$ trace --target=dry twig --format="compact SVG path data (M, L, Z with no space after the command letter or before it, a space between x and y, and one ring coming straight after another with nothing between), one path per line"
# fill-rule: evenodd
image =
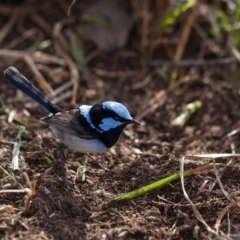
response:
M0 33L0 44L1 44L9 32L10 32L17 20L16 16L14 15L12 15L8 22L2 27L1 26Z
M213 59L194 59L182 60L173 62L173 61L154 60L149 61L149 66L154 67L164 66L164 65L180 67L198 66L221 65L225 65L230 64L237 63L237 58L227 57L225 58Z
M62 66L66 66L66 62L65 60L52 55L47 54L40 51L38 51L31 53L27 53L23 51L11 50L4 49L0 49L0 58L10 58L15 60L22 59L23 59L27 56L25 55L29 55L31 59L35 62L47 64L56 64Z
M63 23L61 22L57 22L59 23L55 24L54 31L54 44L57 51L66 61L69 67L71 76L71 79L73 83L73 89L71 103L74 107L76 104L77 94L78 90L80 75L79 77L78 69L76 65L71 58L64 49L66 49L61 46L59 39L64 37L61 34L61 29L63 25Z
M144 0L143 3L142 21L142 45L145 46L148 44L148 38L149 26L150 18L150 14L149 10L150 4L151 1L147 0Z
M28 55L26 55L24 59L34 74L34 77L35 75L37 82L38 80L39 87L40 85L45 94L51 93L53 91L51 87L42 75L37 68L36 64L34 62L30 56Z

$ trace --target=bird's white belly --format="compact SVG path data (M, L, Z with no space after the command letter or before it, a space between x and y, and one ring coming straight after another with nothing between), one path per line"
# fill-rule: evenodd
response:
M101 142L97 139L93 139L87 140L89 139L83 139L64 131L51 125L50 128L55 136L63 143L69 148L82 153L100 153L105 151L109 149Z

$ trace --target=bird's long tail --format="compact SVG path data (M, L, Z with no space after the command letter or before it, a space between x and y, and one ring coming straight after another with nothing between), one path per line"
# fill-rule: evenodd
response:
M5 77L10 81L10 83L20 90L39 104L48 111L53 114L64 111L61 108L54 104L46 97L35 87L28 81L28 79L15 68L11 66L4 71L4 72Z

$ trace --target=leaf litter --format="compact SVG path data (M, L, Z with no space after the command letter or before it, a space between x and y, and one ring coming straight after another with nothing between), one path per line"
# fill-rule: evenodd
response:
M194 12L189 8L175 16L174 10L170 10L171 26L160 38L155 31L157 13L154 4L143 4L145 14L137 10L142 8L137 1L129 2L140 18L132 17L124 10L131 23L124 28L124 34L113 45L98 36L110 37L111 42L116 40L115 30L96 34L91 43L83 39L83 43L76 41L82 33L79 9L84 9L84 4L73 1L69 18L65 19L70 5L63 1L45 1L36 6L28 5L28 2L12 6L0 5L0 17L5 26L1 44L0 57L0 68L4 69L10 65L18 67L37 85L49 92L64 109L70 109L81 104L91 104L107 99L112 99L125 103L134 116L139 116L142 124L139 128L129 127L116 146L105 154L93 156L110 171L104 171L90 165L80 153L69 152L68 159L66 164L68 181L74 182L79 193L66 190L58 180L61 173L57 141L53 138L47 126L38 120L47 114L29 100L24 98L2 78L0 87L1 97L8 108L15 110L19 119L27 123L28 134L22 135L22 144L20 150L22 156L21 169L15 172L10 166L12 150L12 141L16 136L19 128L15 121L9 122L3 106L0 115L1 132L0 165L10 174L6 176L1 170L1 190L18 190L17 184L8 178L11 174L24 188L28 181L22 177L25 170L30 178L37 182L35 186L27 184L27 188L32 189L25 208L22 194L4 192L0 194L0 203L3 208L0 218L0 238L37 239L150 239L211 239L216 236L224 238L239 238L239 168L238 159L224 155L212 162L214 157L185 159L184 168L188 171L200 168L205 165L211 168L199 174L184 179L184 186L191 202L186 199L181 182L177 180L131 200L104 205L107 201L158 181L180 171L180 159L185 156L219 153L240 153L239 136L239 73L235 58L227 54L231 51L223 34L217 33L218 38L207 35L206 26L212 25L214 31L214 10L206 4L200 6L200 11ZM202 105L181 128L170 127L171 123L186 104L201 100ZM9 21L15 10L19 21L10 28ZM43 50L38 42L40 36L44 40L52 39ZM41 51L31 53L23 50L33 46ZM22 113L22 109L27 109L31 116L27 118ZM118 49L117 53L102 53L101 49L109 51ZM204 16L204 9L211 10L211 16ZM10 206L19 211L11 212L3 206ZM80 68L75 62L83 63L84 69ZM123 15L122 9L115 6L121 13L115 16ZM58 35L54 37L53 29L58 30ZM48 165L48 159L52 159L54 164ZM63 89L55 95L54 89ZM131 149L140 149L140 154ZM94 94L87 94L90 90L94 90ZM72 82L65 87L68 79ZM102 15L91 20L99 20ZM93 51L93 42L97 47ZM76 50L76 56L71 52Z

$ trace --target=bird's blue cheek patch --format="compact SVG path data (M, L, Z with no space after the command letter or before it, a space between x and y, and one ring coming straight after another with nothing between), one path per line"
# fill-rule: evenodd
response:
M99 126L103 131L107 131L114 128L121 126L123 123L119 121L115 121L113 118L109 117L110 118L106 118L102 119L101 124L99 124Z

